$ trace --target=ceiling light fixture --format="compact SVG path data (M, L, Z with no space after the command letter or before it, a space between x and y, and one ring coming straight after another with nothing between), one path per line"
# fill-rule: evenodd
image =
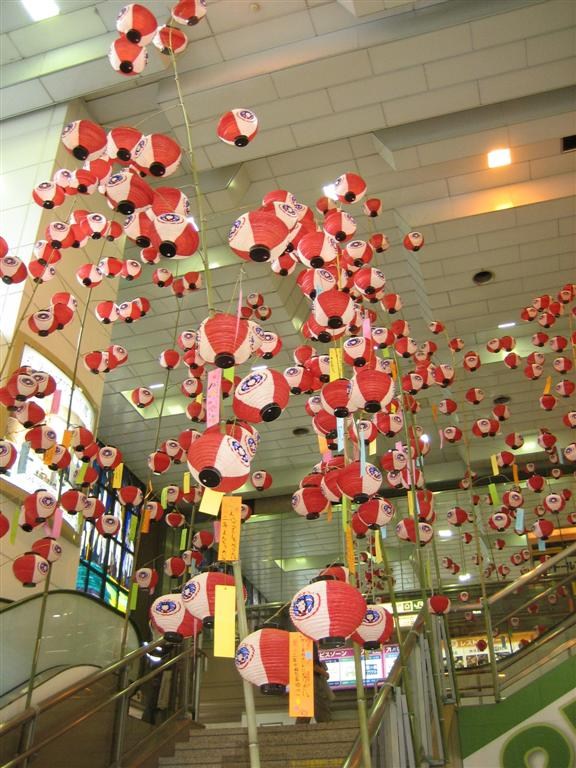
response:
M334 201L338 201L338 197L336 193L336 188L334 183L323 186L323 192L325 196Z
M35 22L56 16L60 13L60 8L54 0L20 0L23 6L29 15L31 19Z
M461 574L458 576L458 580L461 582L465 582L470 580L471 578L471 574L469 573L463 573L465 574Z
M251 367L251 370L254 371L263 370L267 370L268 368L268 366L264 365L257 365L259 366L255 366Z
M430 438L428 434L425 433L420 436L422 441L425 443L430 443Z
M452 537L453 535L452 531L448 529L442 529L438 531L438 536L443 539L447 539Z
M489 270L481 270L473 275L473 282L478 285L482 285L492 281L494 278L494 273Z
M164 384L162 383L157 383L148 386L148 389L159 389L164 387Z
M516 326L516 322L505 322L507 323L502 323L497 326L499 329L503 329L507 328L514 327Z
M511 164L511 153L509 148L501 148L488 152L487 157L489 168L495 168L505 166Z

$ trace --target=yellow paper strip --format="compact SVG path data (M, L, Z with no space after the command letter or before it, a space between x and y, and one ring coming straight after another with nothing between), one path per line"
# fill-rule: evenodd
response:
M297 632L290 632L289 641L289 717L314 717L313 648L312 640Z
M236 649L235 624L235 615L236 587L227 585L216 585L215 592L214 648L214 657L234 658Z
M67 448L70 448L73 432L72 430L66 430L63 435L62 441L62 445Z
M45 452L43 456L43 463L48 466L52 463L56 450L56 445L54 445Z
M343 495L342 500L342 524L344 532L348 526L349 522L349 502L347 497Z
M396 381L398 378L398 370L395 361L391 361L390 365L392 376L392 378Z
M375 532L375 559L377 563L383 563L383 556L381 542L381 537L379 532Z
M377 450L377 441L375 438L369 445L369 455L372 456L376 454Z
M552 385L552 378L551 376L547 376L545 384L543 391L543 394L546 395L550 393Z
M434 421L437 421L438 417L438 407L434 402L431 406L431 408L432 416Z
M190 492L190 472L185 472L183 476L183 492L186 494Z
M355 575L356 571L356 564L354 552L354 546L353 541L352 530L350 526L347 526L345 532L346 556L347 564L349 571L351 575Z
M205 488L202 497L199 509L200 512L211 515L216 516L219 514L220 506L225 493L214 491L209 488Z
M327 512L326 518L327 522L332 522L333 518L333 511L332 504L330 504L330 505Z
M150 525L150 512L147 510L145 510L143 516L142 521L141 534L145 534L149 533Z
M415 516L415 507L414 502L413 491L408 489L407 493L408 513L410 517L414 518Z
M121 488L122 484L122 478L124 465L121 462L114 470L112 482L112 488L115 489Z
M241 524L241 508L242 500L240 496L223 496L221 508L220 533L218 553L218 560L223 561L231 562L239 559L240 532Z
M223 370L223 378L233 383L234 381L235 372L235 368L231 367Z
M326 438L322 435L318 435L318 445L320 454L323 455L328 451L328 446Z
M343 377L343 365L342 350L339 348L331 348L329 351L329 372L330 382Z
M497 477L500 473L500 472L497 461L496 455L491 455L490 458L492 471L492 475Z
M517 465L515 464L516 463L512 464L512 470L513 480L516 485L520 482L519 478L519 474Z

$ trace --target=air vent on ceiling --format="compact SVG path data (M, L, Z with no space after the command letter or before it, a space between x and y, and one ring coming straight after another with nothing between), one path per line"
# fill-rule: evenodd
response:
M576 150L576 134L562 137L562 152L570 152Z

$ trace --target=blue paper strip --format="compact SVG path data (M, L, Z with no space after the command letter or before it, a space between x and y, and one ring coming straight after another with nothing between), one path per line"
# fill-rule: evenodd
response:
M387 537L387 527L385 526L381 526L380 530L381 532L382 539L386 539Z
M18 461L17 470L17 474L24 474L26 471L26 467L28 459L30 448L30 442L24 442L21 447Z
M524 534L524 522L525 512L523 508L518 508L516 511L515 525L515 529L516 533L520 534Z
M543 539L539 539L538 542L538 550L541 551L545 551L546 549L546 543Z
M337 447L338 451L344 450L344 419L336 417L337 427Z

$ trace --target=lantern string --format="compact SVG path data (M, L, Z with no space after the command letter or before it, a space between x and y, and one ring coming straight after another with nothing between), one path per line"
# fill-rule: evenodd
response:
M213 302L212 287L208 254L206 243L206 222L203 197L199 181L199 177L192 137L192 130L188 114L184 102L175 55L171 47L169 51L173 69L176 88L185 126L188 149L188 157L191 167L198 214L198 228L200 239L200 256L203 265L206 284L207 303L210 314L214 314L215 310Z

